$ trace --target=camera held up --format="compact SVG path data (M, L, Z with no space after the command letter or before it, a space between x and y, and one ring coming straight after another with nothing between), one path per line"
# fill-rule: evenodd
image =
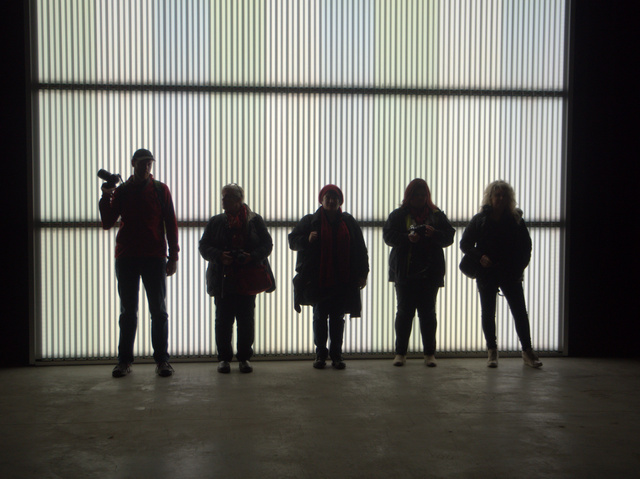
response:
M426 227L425 223L420 225L411 225L409 229L410 233L414 233L419 235L424 236L426 232Z
M100 169L97 174L97 176L105 181L101 187L109 189L115 188L118 183L123 181L119 174L113 174L103 169Z

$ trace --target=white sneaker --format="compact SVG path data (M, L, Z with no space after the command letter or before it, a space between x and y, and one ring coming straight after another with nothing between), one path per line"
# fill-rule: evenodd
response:
M522 354L523 359L526 365L534 368L538 368L542 366L542 362L539 359L535 352L530 348L523 351Z
M431 354L433 355L425 355L424 357L425 365L428 367L436 367L437 365L435 358L435 355Z
M487 366L490 368L497 368L498 366L498 353L497 349L489 349L488 351L488 355Z
M400 367L406 364L406 356L404 355L395 355L395 357L393 361L393 365L396 366Z

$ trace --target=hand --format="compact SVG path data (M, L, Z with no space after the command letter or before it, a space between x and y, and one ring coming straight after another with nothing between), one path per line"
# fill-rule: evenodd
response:
M177 269L177 261L175 260L168 260L168 261L166 265L166 273L168 277L171 276L176 273Z
M114 190L115 192L116 187L111 188L107 188L103 186L102 185L101 189L103 196L107 196L109 197L113 196Z
M230 251L225 251L227 252L223 252L221 256L221 260L222 264L227 265L231 265L233 262L233 258Z
M435 229L433 226L429 225L425 225L425 228L424 233L426 237L430 237L434 235Z
M483 255L480 259L480 263L483 267L488 268L493 266L493 264L489 257L485 255Z
M318 232L316 231L312 231L310 234L308 239L309 243L313 243L318 240Z
M409 241L413 243L417 243L420 239L420 235L414 232L410 232L408 236Z

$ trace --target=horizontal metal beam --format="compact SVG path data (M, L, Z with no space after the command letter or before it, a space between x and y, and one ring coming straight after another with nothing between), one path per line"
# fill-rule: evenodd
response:
M101 228L101 223L89 221L85 222L63 221L43 221L35 223L37 228L64 228L68 229L79 228ZM561 228L566 226L565 221L530 221L526 223L529 228ZM178 228L205 228L209 220L196 220L194 221L178 221ZM267 227L277 228L282 227L293 227L298 224L298 221L292 220L280 220L282 221L265 220ZM384 226L385 221L367 220L357 222L362 228L372 227L376 227L380 228ZM453 227L466 227L469 223L469 221L454 220L450 222ZM119 226L118 222L115 226Z
M567 96L567 91L561 90L466 89L453 89L394 87L346 87L324 86L245 86L223 85L188 85L182 84L172 85L96 83L34 83L31 87L35 90L94 91L178 92L195 93L281 94L365 95L396 95L419 96L469 96L492 97L540 97L563 98Z

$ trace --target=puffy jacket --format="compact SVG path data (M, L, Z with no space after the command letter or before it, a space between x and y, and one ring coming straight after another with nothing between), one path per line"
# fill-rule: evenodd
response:
M500 278L511 280L522 280L524 271L530 262L532 247L531 239L525 222L522 218L522 211L517 209L517 216L505 213L499 221L492 220L490 216L492 210L491 206L484 206L481 212L474 216L465 230L460 243L460 247L463 253L473 256L478 260L484 255L488 256L495 266L491 268L481 268L477 279L481 282L488 274L498 274Z
M199 252L204 259L209 262L206 273L207 293L212 296L221 297L225 294L224 267L221 261L222 252L231 250L231 234L226 213L221 213L210 219L199 242ZM262 217L252 211L247 207L248 212L246 230L245 252L250 254L251 260L265 265L268 273L271 277L274 286L266 292L275 291L275 279L267 258L273 249L273 242Z
M409 234L409 227L412 222L408 209L402 207L393 211L389 216L383 228L383 237L386 244L392 248L389 258L389 282L402 282L407 280L422 279L435 282L439 286L444 286L445 262L443 248L450 246L453 242L455 231L443 211L437 210L430 213L425 223L434 227L434 234L430 237L423 236L418 243L411 243L408 238Z
M294 228L288 237L289 245L291 249L298 252L295 270L298 274L293 278L294 292L294 306L297 312L301 311L300 305L311 305L316 303L319 298L320 290L318 285L320 273L320 249L321 241L309 243L308 238L311 232L321 230L321 223L320 208L315 213L304 216ZM351 274L347 293L348 303L345 310L353 317L360 317L362 307L358 280L362 278L366 279L369 271L368 253L361 229L354 218L348 213L341 212L341 216L349 231L350 239L350 248Z

